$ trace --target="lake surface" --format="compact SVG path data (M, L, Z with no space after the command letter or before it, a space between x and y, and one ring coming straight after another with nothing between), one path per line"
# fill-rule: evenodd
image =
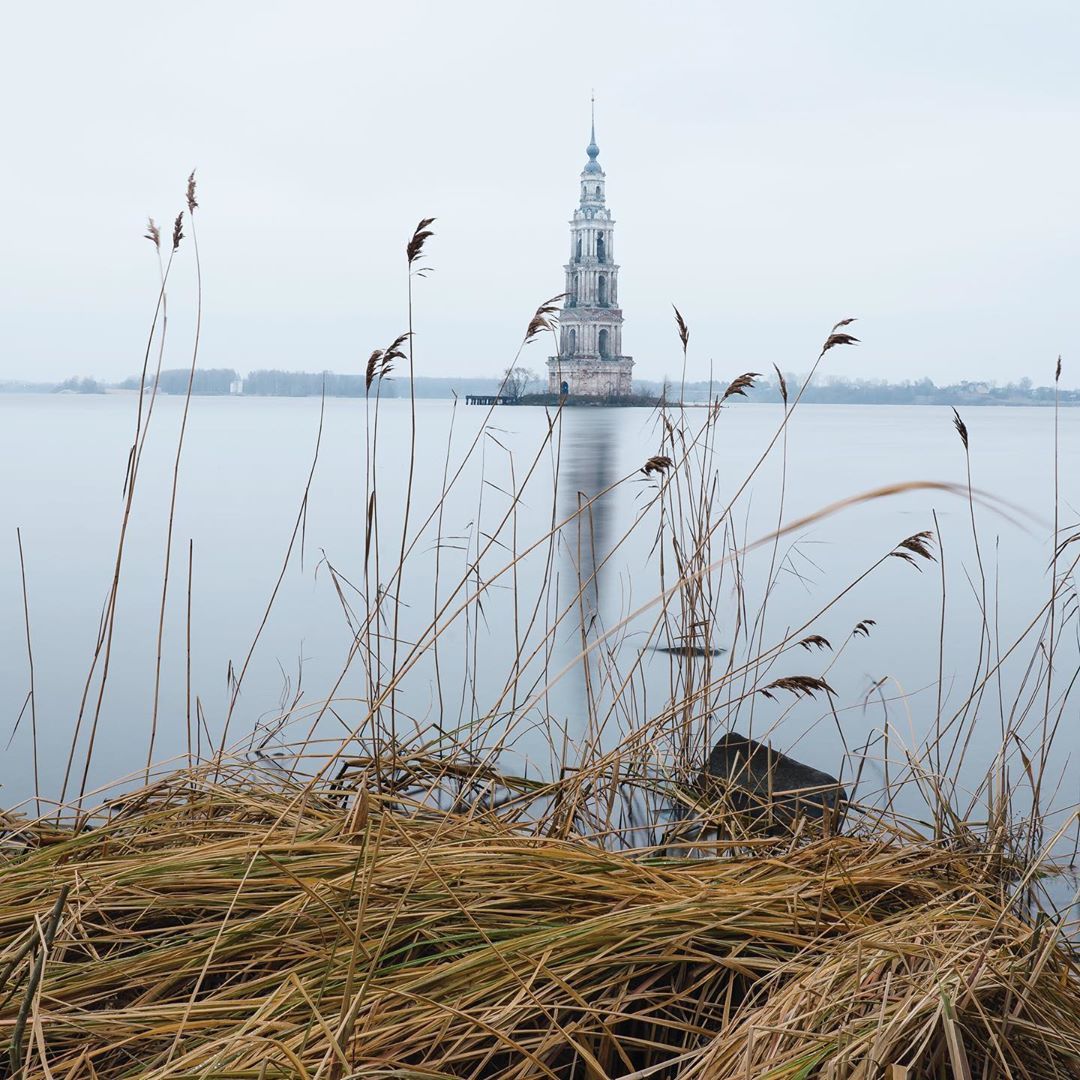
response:
M476 608L449 625L440 641L439 672L425 655L405 681L395 703L404 729L468 731L478 718L526 706L536 719L502 750L505 765L543 773L587 732L586 679L599 678L603 653L637 680L602 739L661 710L670 694L673 660L648 648L658 608L619 624L661 590L661 554L672 581L672 553L656 546L655 479L638 471L661 448L656 416L648 409L566 409L547 446L548 414L539 408L481 408L425 399L417 402L418 446L410 520L414 536L486 419L487 428L436 518L418 537L403 584L398 646L404 655L434 616L436 553L442 599L468 572L486 579L588 498L617 485L595 503L583 529L572 525L501 575ZM939 491L917 491L852 507L797 530L781 542L764 632L766 644L809 620L835 651L791 649L767 676L824 673L836 691L837 715L819 701L754 700L738 709L737 724L831 773L856 771L855 752L890 720L894 756L919 745L937 717L939 660L945 713L970 692L980 646L979 575L967 501ZM29 678L16 528L21 529L33 649L41 788L49 797L58 794L114 567L136 403L133 395L0 397L0 698L7 741L26 702ZM195 398L192 403L178 491L154 759L181 754L188 746L188 557L191 552L190 693L201 722L192 738L204 749L221 738L234 686L284 563L315 452L321 404L315 399ZM368 692L364 664L350 659L365 567L365 404L362 400L329 399L303 526L232 711L228 743L289 712L300 729L321 713L317 733L333 739L362 724ZM967 410L974 485L1010 508L976 507L988 601L1002 653L1049 597L1053 498L1054 420L1052 410L1016 407ZM128 527L111 654L89 779L91 786L141 769L146 763L154 692L157 632L173 461L183 401L162 396L155 405ZM919 480L965 483L965 459L949 409L932 407L810 406L799 407L788 426L784 521L791 522L837 500L892 483ZM381 403L376 470L383 582L396 562L408 469L409 403L394 399ZM717 477L716 507L724 507L777 429L780 406L740 403L722 412L710 461ZM717 585L715 647L738 650L739 609L759 609L773 549L768 545L738 563L741 593L731 566ZM1021 692L1032 641L987 689L964 768L975 781L998 749L1001 717ZM778 523L783 462L777 446L728 522L740 543L767 535ZM903 538L934 526L937 513L947 581L945 644L940 660L941 578L939 564L890 559L815 620L814 614ZM29 714L25 710L0 765L3 804L13 805L33 792ZM1076 520L1080 410L1060 414L1061 522L1066 531ZM577 593L579 571L611 556L515 689L504 692L515 658ZM1052 769L1061 806L1076 803L1077 712L1067 700ZM1076 669L1076 619L1063 628L1054 699ZM590 672L577 660L583 645L611 629ZM717 700L709 736L736 722L736 713ZM509 494L535 466L513 515ZM869 637L850 635L868 617L876 622ZM381 636L384 665L392 648L388 625ZM1036 735L1039 708L1021 722ZM319 706L336 686L331 709Z

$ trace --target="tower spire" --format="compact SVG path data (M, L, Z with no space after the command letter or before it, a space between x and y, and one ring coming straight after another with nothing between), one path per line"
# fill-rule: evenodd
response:
M599 151L595 136L595 92L594 89L591 93L590 103L591 105L591 124L590 141L587 150L587 154L591 162L595 162L596 158L598 157Z

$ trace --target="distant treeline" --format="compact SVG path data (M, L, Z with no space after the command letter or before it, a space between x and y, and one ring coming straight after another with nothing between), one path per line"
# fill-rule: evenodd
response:
M366 392L365 379L361 374L342 375L329 372L319 373L291 372L276 370L258 370L250 373L243 381L243 394L254 396L320 396L324 391L328 397L364 397ZM415 380L415 390L417 398L448 398L470 394L496 394L499 390L502 379L475 377L420 377ZM409 379L389 377L383 380L378 391L383 398L409 397ZM372 387L372 395L377 389Z
M928 378L898 382L830 377L810 385L801 398L806 403L839 404L980 405L1052 405L1055 399L1054 386L1035 386L1029 378L1006 384L966 381L940 386ZM314 373L259 369L242 378L234 369L196 369L192 390L195 395L225 395L238 392L250 396L313 397L325 393L330 397L364 397L365 383L363 374ZM499 394L504 382L499 377L419 377L414 381L417 398L445 398ZM109 389L138 390L139 376L133 376L113 385L91 378L71 378L60 383L0 382L0 393L45 392L102 393ZM635 393L676 402L681 394L679 380L634 379ZM723 393L728 382L717 378L712 384L703 380L685 383L685 401L702 403ZM728 401L780 402L779 382L774 376L760 379L746 398L734 397ZM159 391L180 396L188 391L189 369L171 369L160 372ZM409 396L409 379L402 377L384 378L379 392L384 399ZM789 400L798 392L803 377L794 373L785 373ZM1080 390L1061 390L1059 399L1063 405L1080 405ZM546 380L534 377L524 391L528 394L544 393ZM153 377L147 377L147 390L153 385Z
M94 394L103 394L107 391L105 385L92 378L86 377L82 378L72 377L51 388L52 392L63 393Z
M340 374L332 372L306 372L265 369L254 370L242 378L234 369L207 369L196 371L192 392L197 395L222 395L237 391L246 396L317 397L325 393L329 397L364 397L366 391L364 374ZM493 394L498 390L501 380L497 378L457 378L424 377L416 379L416 396L426 398L448 398L472 393ZM186 394L189 375L188 369L165 370L160 374L159 391L168 394ZM389 377L382 381L380 392L383 398L409 397L409 380ZM116 385L118 389L138 389L139 376L132 376ZM151 388L153 381L148 378L146 387Z
M892 383L882 380L850 380L840 377L831 377L809 386L803 394L802 401L807 403L836 404L983 405L1053 405L1056 392L1052 386L1035 386L1029 378L1003 385L968 381L939 386L928 378ZM728 401L780 402L782 398L779 382L775 377L761 378L745 397L734 397ZM685 401L704 402L723 394L729 382L719 379L712 382L688 382L685 387ZM635 389L666 396L669 401L677 401L680 395L680 384L672 379L662 382L635 380ZM795 373L785 373L789 401L797 394L805 377ZM1080 390L1063 390L1058 393L1062 405L1080 405Z
M296 397L319 396L324 392L330 397L362 397L364 393L364 376L359 374L351 374L292 372L277 370L255 370L245 377L243 384L243 394L251 396L287 396Z
M198 395L227 395L240 379L239 373L232 369L196 369L192 385L192 393ZM162 370L158 379L158 390L164 393L186 395L191 374L190 368ZM119 389L137 390L139 386L139 375L132 375L115 386ZM154 376L149 375L146 382L147 390L154 386Z

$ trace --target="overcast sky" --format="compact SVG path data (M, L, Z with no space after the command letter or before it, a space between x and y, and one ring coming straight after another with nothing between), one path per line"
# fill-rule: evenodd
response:
M202 3L5 3L0 51L4 165L0 180L0 378L121 377L138 369L158 281L152 247L142 236L148 213L165 226L181 207L186 174L198 168L205 311L201 365L353 371L405 326L404 244L420 216L438 217L426 260L435 271L416 288L418 374L495 374L508 362L537 303L560 290L579 173L585 161L590 87L597 90L597 136L616 223L625 348L645 378L679 367L671 304L678 304L691 328L691 374L807 368L832 322L856 314L862 348L830 352L827 370L852 376L1050 380L1057 352L1064 354L1064 384L1079 385L1080 7L1073 2L790 0L786 2L583 2ZM192 248L183 244L170 297L170 366L186 365L192 314ZM549 345L529 346L524 362L540 370Z

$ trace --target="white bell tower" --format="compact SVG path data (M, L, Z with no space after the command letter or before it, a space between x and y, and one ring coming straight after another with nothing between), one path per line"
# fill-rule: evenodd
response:
M622 397L631 395L633 358L622 355L622 331L623 317L618 298L618 266L614 261L614 222L605 200L605 175L597 160L599 152L595 137L595 109L593 103L593 124L587 152L588 160L580 176L580 202L571 219L570 261L566 265L566 297L560 317L560 355L548 358L549 393L574 397Z

